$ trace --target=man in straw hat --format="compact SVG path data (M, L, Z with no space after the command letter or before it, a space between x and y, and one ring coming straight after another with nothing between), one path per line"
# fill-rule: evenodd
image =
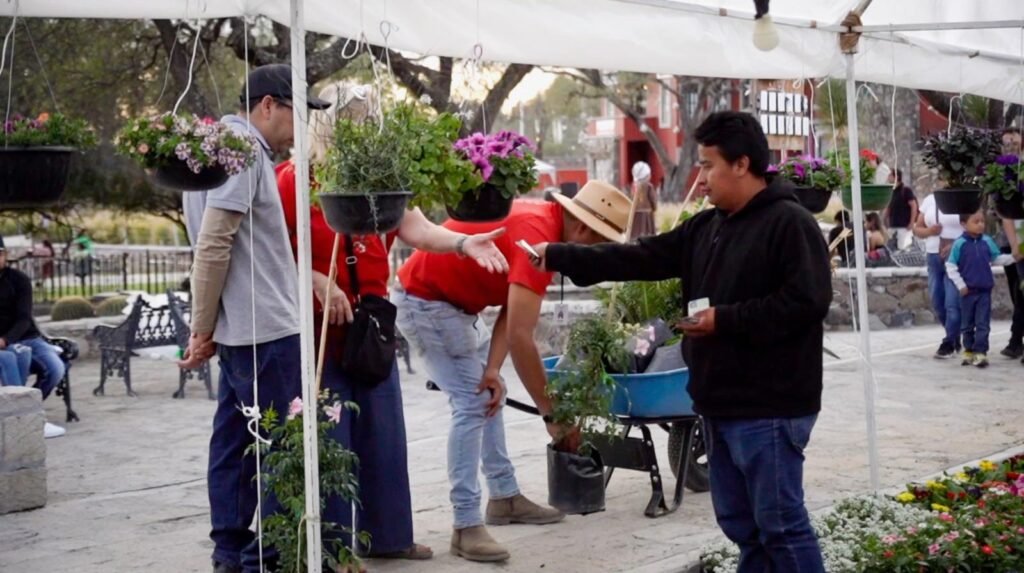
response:
M684 300L688 301L690 317L678 326L685 334L682 351L691 371L688 387L696 412L703 415L709 456L711 493L716 517L725 535L740 546L739 573L774 571L824 572L822 556L804 504L802 480L803 454L821 406L823 321L832 297L828 252L821 231L811 214L799 205L790 187L777 179L769 185L764 178L769 161L769 145L758 120L749 114L729 111L711 114L695 131L701 169L697 181L717 209L701 212L672 231L628 245L586 247L536 244L540 268L561 271L581 286L606 281L681 279Z
M489 535L480 512L481 493L478 478L481 462L490 494L485 516L487 525L555 523L565 517L559 511L535 504L521 494L507 451L501 409L506 392L499 373L507 355L511 355L517 373L543 416L552 439L573 445L579 439L578 430L549 423L552 404L545 392L546 374L533 337L546 291L553 274L534 269L526 252L515 245L520 239L530 243L557 241L584 244L623 242L631 201L612 186L592 180L571 199L555 193L553 202L516 201L507 220L485 224L471 224L449 221L444 226L457 232L478 233L505 226L505 235L493 240L510 264L508 275L488 273L471 259L457 256L416 252L397 273L400 284L393 289L391 297L398 308L397 326L425 360L428 373L448 396L452 412L448 449L449 478L454 509L454 525L451 553L473 561L504 561L510 553ZM491 334L487 334L479 313L489 306L502 307Z

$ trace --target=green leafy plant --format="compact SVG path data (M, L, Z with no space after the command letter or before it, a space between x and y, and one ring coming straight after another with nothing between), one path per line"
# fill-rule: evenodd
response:
M117 152L134 160L145 168L155 168L164 166L176 161L184 161L192 172L199 173L205 168L221 165L229 175L238 175L254 162L259 144L253 136L236 132L223 123L208 117L202 118L195 115L177 115L166 113L153 118L136 118L129 121L119 132L115 141Z
M618 284L618 291L613 298L613 289L598 289L595 296L605 309L611 308L613 315L620 318L622 322L633 324L644 323L653 319L661 319L670 324L674 324L684 316L681 283L680 279L669 279L664 281L648 282L629 282Z
M825 158L829 165L837 168L841 175L841 185L850 185L852 180L852 176L849 157L849 150L846 148L841 148L827 153ZM878 169L867 161L868 157L867 150L862 150L859 165L860 180L862 184L871 184L874 180L875 174Z
M951 133L943 132L924 138L924 150L922 158L928 166L938 169L940 176L950 188L978 188L978 180L985 166L996 158L1000 149L998 134L992 131L967 128L961 128Z
M280 557L279 571L307 571L305 495L305 464L302 411L303 404L300 398L295 398L289 405L287 416L282 424L278 413L272 408L264 412L260 423L263 430L269 437L271 443L257 442L247 449L248 455L254 455L258 447L263 460L262 480L265 487L276 497L282 509L262 521L264 540L278 550ZM346 410L357 416L359 407L350 402L343 403L333 398L325 391L318 399L318 418L317 425L320 486L320 509L322 515L328 497L337 496L346 501L358 503L358 457L331 437L331 432ZM368 533L355 531L345 525L322 521L323 565L333 571L360 571L360 560L342 540L341 535L355 535L361 546L368 547L371 541Z
M1008 154L996 157L994 161L985 166L981 179L981 186L986 193L994 196L998 195L1007 200L1019 199L1024 190L1024 164L1017 155Z
M95 146L96 142L95 134L84 120L70 118L59 113L50 114L44 112L34 119L16 115L11 119L5 122L3 144L7 146L18 147L65 146L85 149Z
M404 103L395 106L381 117L370 117L363 121L342 118L336 125L333 145L328 151L325 162L316 169L319 191L349 194L364 194L403 190L414 193L410 204L426 209L433 207L457 203L464 193L479 186L483 180L474 172L474 166L454 151L452 145L461 127L460 119L446 112L432 117L412 104Z
M844 173L831 162L821 158L804 155L790 158L778 165L769 167L769 172L777 173L777 177L787 180L797 186L811 187L828 191L834 191L842 185L844 180Z

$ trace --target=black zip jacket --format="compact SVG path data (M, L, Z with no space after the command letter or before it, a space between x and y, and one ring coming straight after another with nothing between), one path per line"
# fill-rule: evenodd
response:
M0 268L0 338L4 339L8 345L23 340L41 336L33 320L32 311L32 287L30 279L21 271L11 268Z
M703 338L684 338L683 355L690 368L689 391L698 413L705 416L739 418L794 417L814 414L820 410L822 383L823 322L833 295L826 243L814 218L798 204L788 184L775 182L759 193L741 210L730 216L719 210L703 211L672 231L627 245L603 244L590 247L555 243L546 248L547 269L561 272L583 287L603 281L681 279L684 302L707 297L715 311L715 334Z

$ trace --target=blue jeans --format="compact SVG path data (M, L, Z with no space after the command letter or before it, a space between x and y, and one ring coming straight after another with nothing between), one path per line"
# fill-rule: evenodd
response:
M341 422L332 429L331 436L358 456L359 499L355 528L371 535L371 547L359 549L363 553L379 554L403 551L413 546L413 528L408 468L407 443L397 363L389 378L372 387L351 379L341 371L338 358L329 354L325 360L323 384L338 400L355 402L360 407L358 412L343 411ZM322 520L341 526L352 526L352 504L339 497L329 497L326 504ZM346 545L350 545L349 536L325 533L324 538L340 537Z
M210 536L214 543L213 560L227 565L243 567L244 571L258 571L259 558L258 543L250 528L257 507L256 456L246 454L245 449L255 441L247 428L247 419L238 408L253 405L254 351L252 346L221 346L218 350L220 373L217 408L213 420L213 431L210 443L208 473L208 488L212 528ZM301 375L299 335L255 345L255 366L259 382L259 407L262 412L274 407L283 422L291 400L301 396ZM274 497L263 493L261 514L264 519L278 510L278 505ZM269 562L276 556L264 545L264 559Z
M29 372L30 365L32 358L32 352L31 348L14 344L0 351L0 385L15 386L24 386Z
M477 388L482 378L489 348L489 333L479 317L467 314L445 302L424 300L407 294L400 288L394 288L391 298L398 308L397 326L419 354L424 357L427 373L448 397L452 414L448 442L448 472L451 488L450 499L454 507L454 528L461 529L483 524L480 510L481 492L478 476L481 464L486 477L490 499L501 499L516 496L519 492L513 465L507 454L502 411L491 417L486 417L487 392L477 394Z
M942 342L958 347L960 343L961 325L961 298L958 287L947 277L944 280L944 293L946 318L944 322L946 335Z
M934 312L939 323L945 325L946 319L945 283L946 275L944 262L939 254L935 253L927 253L928 290L930 301Z
M66 366L55 348L40 337L19 341L19 343L32 349L31 370L37 374L36 388L40 390L44 401L64 378Z
M739 546L741 553L737 573L824 573L823 557L805 507L802 483L803 451L807 444L817 415L795 418L736 419L714 418L704 420L710 441L708 447L712 499L717 521L725 535Z
M967 295L963 296L961 303L963 344L966 351L984 354L989 351L989 340L991 313L991 291L982 291L970 290Z

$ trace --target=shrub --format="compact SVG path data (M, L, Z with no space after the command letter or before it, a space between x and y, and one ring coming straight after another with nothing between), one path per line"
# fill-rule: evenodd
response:
M85 298L77 296L68 296L60 299L55 303L51 311L51 320L55 322L73 320L84 318L90 318L95 316L94 310L91 304Z
M123 296L116 296L108 298L98 305L96 309L96 315L102 317L119 316L127 305L127 297Z

